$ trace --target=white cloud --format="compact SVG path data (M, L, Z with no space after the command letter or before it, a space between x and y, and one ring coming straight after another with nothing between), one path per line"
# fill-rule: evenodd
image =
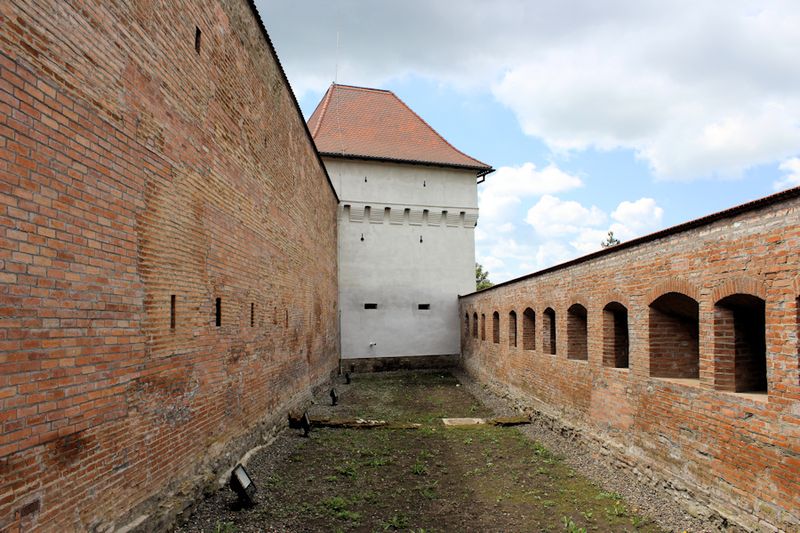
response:
M615 210L611 213L611 218L616 221L610 228L614 232L616 237L620 239L627 240L653 231L662 225L663 209L657 205L655 200L651 198L642 198L633 202L627 201L621 202Z
M607 237L607 230L590 228L581 228L573 239L569 241L570 245L577 250L583 255L597 251L602 247L601 244Z
M477 261L484 267L484 271L488 271L491 272L505 267L505 263L501 259L491 256L480 256Z
M531 225L541 235L552 237L577 232L584 226L596 226L604 223L607 217L603 211L594 206L587 208L575 201L563 201L556 197L549 195L545 195L532 207L528 211L525 221Z
M479 194L479 203L481 220L490 224L499 222L508 214L511 209L520 205L524 199L543 195L563 192L583 186L582 179L564 172L552 164L539 171L533 163L527 162L517 167L501 167L494 173L488 176Z
M515 114L526 133L540 138L555 151L620 148L634 150L660 179L692 179L709 176L736 177L748 168L796 156L800 141L800 71L797 67L797 51L800 47L800 3L793 0L725 0L701 2L690 0L611 0L601 3L591 0L548 2L463 0L458 3L423 0L396 2L258 0L259 8L296 92L321 91L333 80L337 63L339 82L378 86L413 74L464 90L490 91ZM511 201L507 194L495 198L498 210ZM337 61L337 31L340 44Z
M575 201L563 201L556 197L545 194L528 212L526 220L544 240L538 246L533 254L537 268L544 268L601 249L601 243L606 239L609 230L614 232L615 237L624 241L632 239L660 228L662 223L663 211L652 198L641 198L635 201L622 201L611 214L612 223L608 225L608 216L596 206L587 207Z
M781 163L779 169L786 173L778 180L773 183L773 188L778 191L800 186L800 158L796 157L793 157Z
M575 250L571 250L562 242L549 240L551 241L546 241L539 245L535 257L537 269L541 269L558 264L573 258L579 255Z

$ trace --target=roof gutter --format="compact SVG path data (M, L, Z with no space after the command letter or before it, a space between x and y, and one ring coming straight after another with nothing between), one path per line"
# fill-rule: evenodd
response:
M339 152L320 152L321 157L329 157L343 159L350 159L371 161L408 164L465 170L474 170L478 172L478 178L482 178L486 175L496 170L492 167L465 165L428 161L405 159L363 155L347 154Z

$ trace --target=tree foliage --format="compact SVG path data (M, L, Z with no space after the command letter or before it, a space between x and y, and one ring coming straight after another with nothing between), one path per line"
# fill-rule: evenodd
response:
M475 264L476 286L476 290L480 290L488 288L494 285L488 278L489 273L483 269L482 265L478 263Z
M613 231L609 231L607 239L605 241L601 242L601 247L606 248L614 246L620 244L621 241L620 241L614 237Z

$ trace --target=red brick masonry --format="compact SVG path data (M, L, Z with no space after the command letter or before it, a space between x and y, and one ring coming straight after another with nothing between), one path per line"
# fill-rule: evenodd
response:
M224 448L235 454L260 421L269 420L315 385L327 380L337 365L336 199L288 84L252 6L243 0L121 1L4 0L0 8L0 530L103 531L146 509L149 497L184 491L187 478L208 472Z
M749 528L800 530L800 365L797 346L800 321L800 189L795 189L604 251L461 298L462 342L464 366L477 378L511 392L579 428L598 453L603 446L620 462L683 490L701 504ZM499 344L477 334L474 319L499 313Z

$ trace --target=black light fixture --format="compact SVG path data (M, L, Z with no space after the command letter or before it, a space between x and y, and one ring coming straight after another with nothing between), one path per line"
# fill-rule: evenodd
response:
M423 239L422 235L420 235L420 239L419 242L422 243L423 243Z
M329 394L330 394L331 399L332 403L332 407L337 405L339 396L335 388L332 388Z
M351 382L351 377L350 372L345 372L345 380L346 384L350 384Z
M300 422L300 426L303 430L304 433L303 436L308 438L312 427L310 419L308 416L307 412L304 412Z
M364 235L362 232L360 239L363 242L365 240Z
M234 468L231 474L229 485L232 490L236 493L243 506L252 507L255 503L255 494L257 490L255 483L251 479L243 465L239 463Z

